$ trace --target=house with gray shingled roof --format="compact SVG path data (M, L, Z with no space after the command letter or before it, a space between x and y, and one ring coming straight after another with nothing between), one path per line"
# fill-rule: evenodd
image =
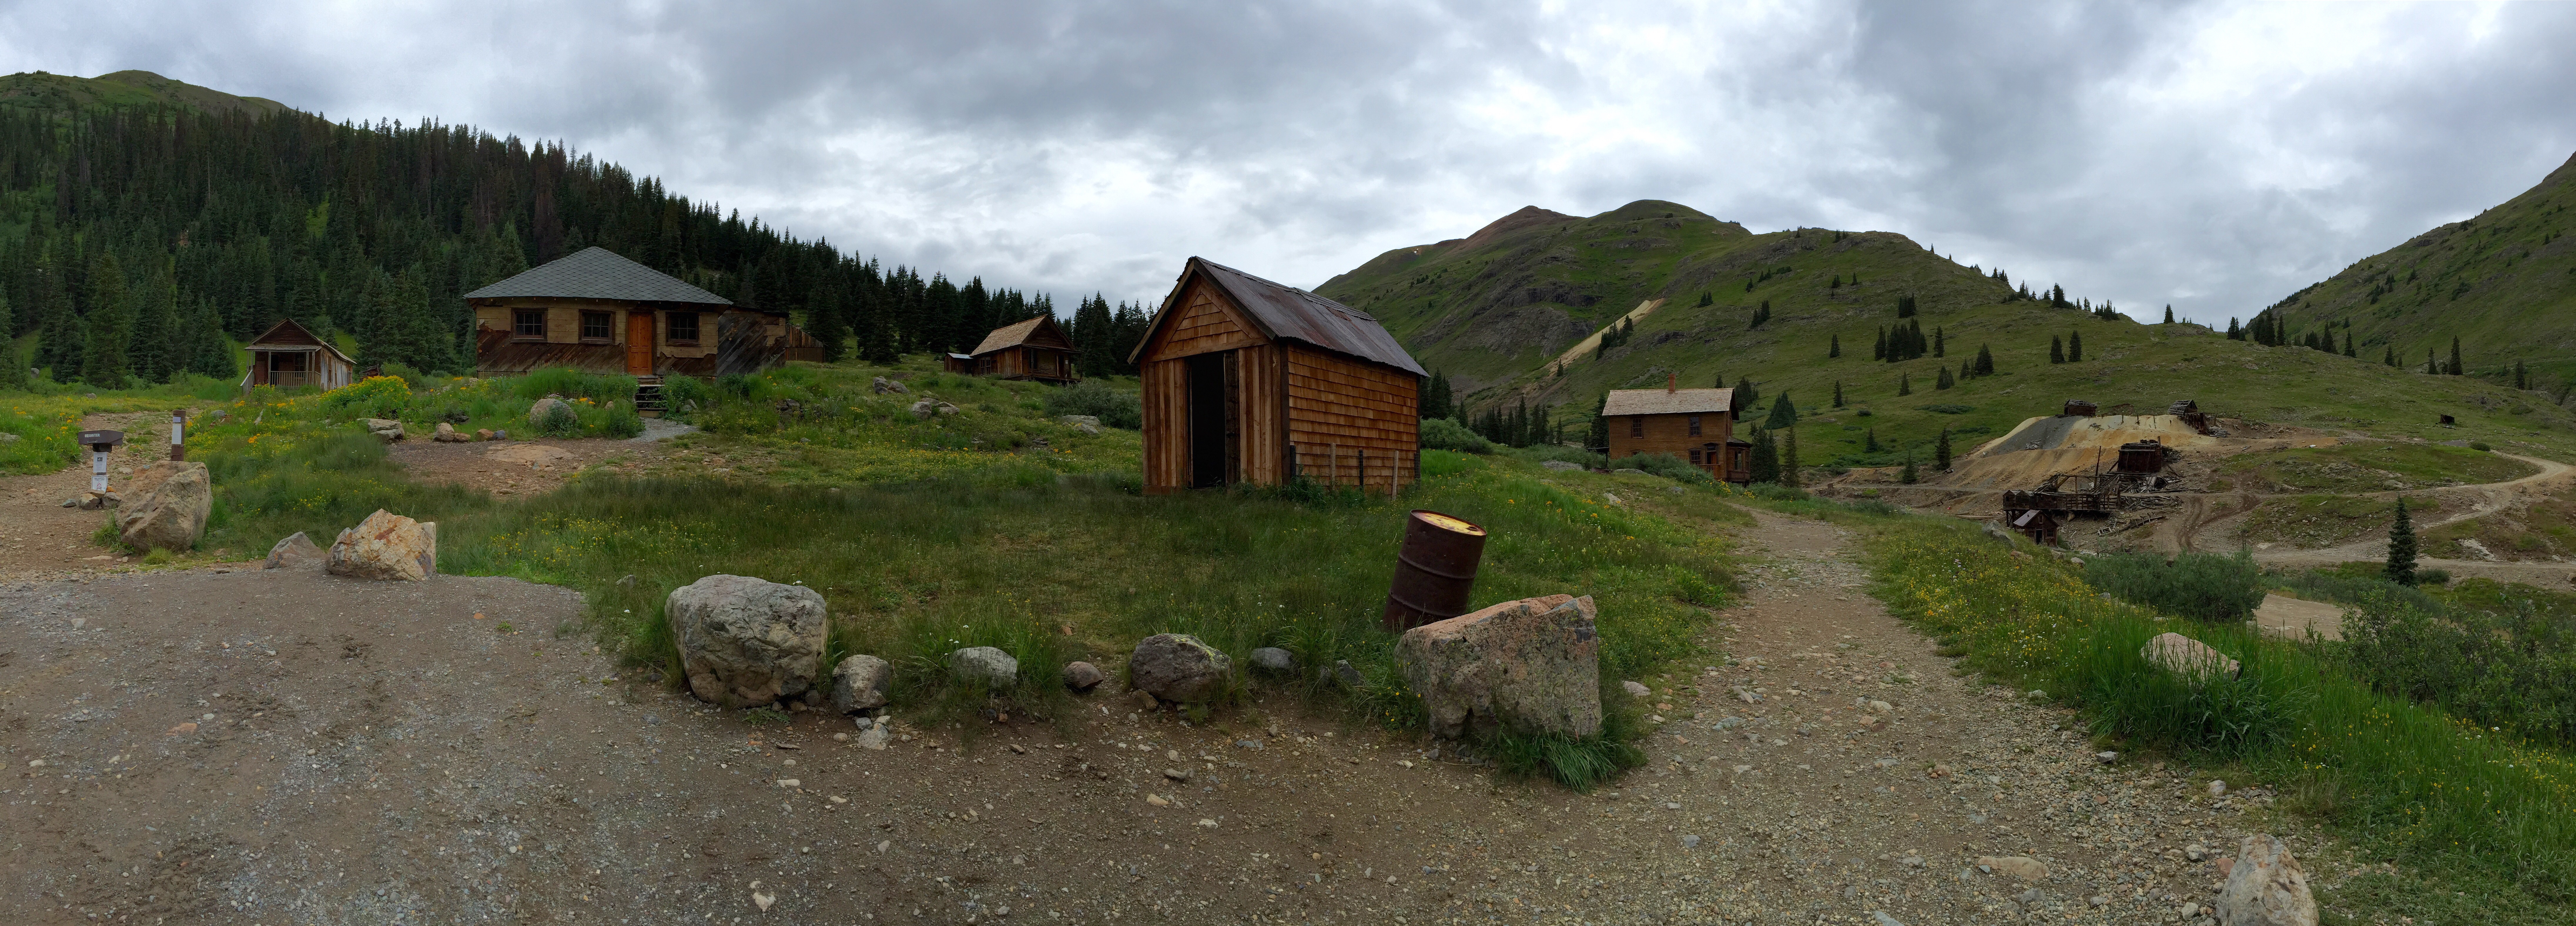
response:
M590 247L463 295L476 316L477 370L480 375L515 375L553 366L647 377L682 375L705 377L754 372L792 360L820 360L820 345L790 322L785 312L744 306L602 248Z

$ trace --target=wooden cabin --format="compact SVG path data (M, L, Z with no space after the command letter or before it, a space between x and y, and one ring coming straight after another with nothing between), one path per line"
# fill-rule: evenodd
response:
M265 385L286 388L313 386L325 391L349 385L355 381L355 361L293 320L282 320L246 345L250 360L249 369L240 385L246 390L253 386Z
M1130 358L1141 369L1144 487L1149 495L1238 484L1276 485L1300 478L1384 493L1419 480L1418 397L1425 372L1373 317L1332 300L1192 257Z
M1051 316L1042 315L996 329L988 334L969 356L972 373L1004 379L1070 383L1078 380L1074 365L1076 351L1070 339Z
M1669 381L1666 390L1610 390L1602 414L1609 422L1608 457L1614 460L1640 453L1663 453L1687 460L1720 481L1742 484L1750 483L1750 442L1733 437L1732 428L1741 415L1734 388L1681 389Z
M970 375L974 374L975 366L974 358L971 354L951 353L942 353L941 358L942 370L945 372Z
M600 247L591 247L463 295L476 316L477 374L514 375L550 367L568 367L593 372L654 376L675 374L705 377L756 372L793 359L820 359L820 345L789 322L785 313L747 308Z

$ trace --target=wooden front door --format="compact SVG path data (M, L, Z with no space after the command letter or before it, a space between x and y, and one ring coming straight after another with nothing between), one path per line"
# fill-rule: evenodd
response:
M650 375L654 373L655 326L653 313L645 311L633 311L628 313L626 347L626 372L632 375Z

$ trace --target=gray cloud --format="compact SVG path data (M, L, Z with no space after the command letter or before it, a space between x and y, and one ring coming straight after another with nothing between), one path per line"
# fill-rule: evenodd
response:
M1378 3L628 3L391 5L23 2L0 7L0 52L17 68L89 75L133 67L346 118L436 118L570 144L771 222L867 254L1025 288L1157 298L1184 255L1200 254L1308 285L1389 248L1461 235L1526 203L1587 215L1639 198L1673 199L1760 229L1807 225L1899 231L1955 256L2142 310L2168 302L2194 318L2241 316L2358 258L2518 193L2576 150L2576 115L2563 102L2576 77L2576 6L1860 3L1724 6L1415 2Z

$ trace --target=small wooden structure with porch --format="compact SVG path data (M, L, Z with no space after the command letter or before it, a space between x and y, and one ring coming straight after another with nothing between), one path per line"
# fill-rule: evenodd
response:
M240 384L245 389L261 385L289 388L311 386L327 391L349 385L354 381L355 362L326 341L291 319L280 321L246 345L250 359L249 370Z
M1139 363L1142 392L1144 489L1149 495L1238 484L1277 485L1299 478L1383 493L1419 480L1418 395L1425 372L1373 317L1326 298L1192 256L1129 359Z
M512 375L555 366L600 373L625 373L648 379L673 374L707 377L756 372L792 359L820 359L820 347L782 313L745 307L599 247L591 247L463 295L476 315L477 371L479 375Z
M996 329L988 334L968 357L974 374L1004 379L1068 383L1079 381L1074 366L1076 351L1070 339L1050 315L1041 315Z

